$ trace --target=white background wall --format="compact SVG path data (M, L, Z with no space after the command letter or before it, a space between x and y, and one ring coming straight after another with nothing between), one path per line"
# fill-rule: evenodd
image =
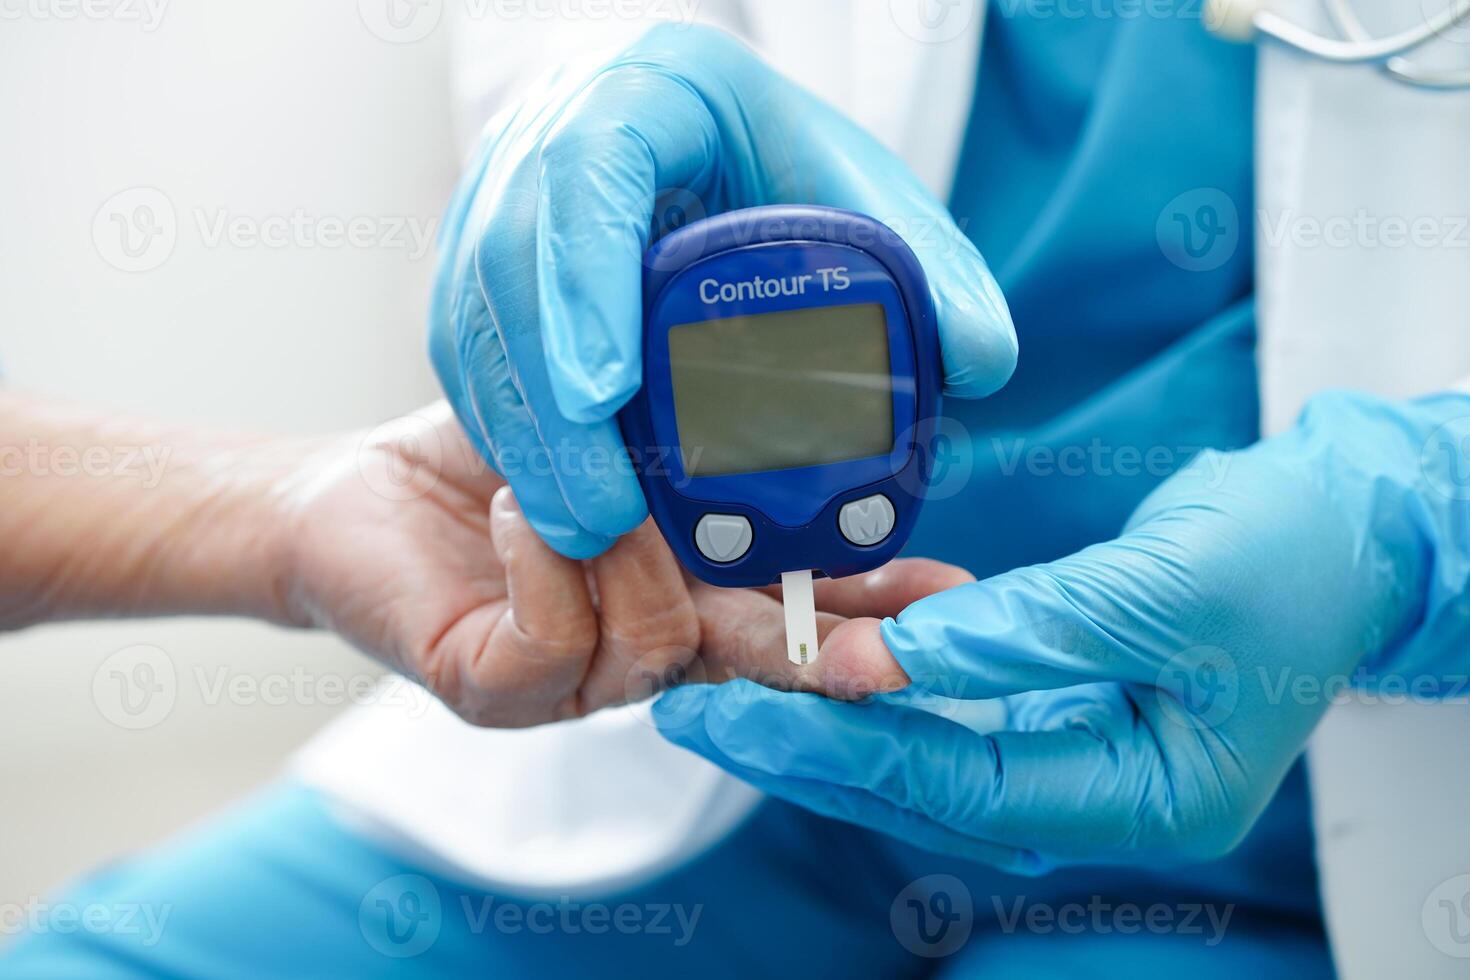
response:
M444 26L414 43L388 43L368 29L372 0L166 0L155 25L142 2L118 2L101 18L79 15L70 0L5 0L0 10L0 355L8 383L96 404L198 423L288 432L364 427L431 400L435 390L423 351L423 319L434 256L391 242L329 248L302 240L281 246L210 244L202 231L223 216L253 224L302 212L310 225L365 216L386 234L396 216L424 226L436 221L454 181ZM286 705L208 700L220 675L267 680L300 667L315 677L369 673L373 665L328 637L289 633L242 622L179 620L56 626L0 637L0 902L24 902L105 859L161 837L271 778L289 750L340 709L307 697ZM130 732L111 723L93 695L94 674L107 656L136 643L162 647L177 672L173 711L152 728ZM125 273L114 214L161 200L176 221L177 244L156 269ZM143 252L144 264L157 264L162 251ZM154 188L113 201L118 191Z

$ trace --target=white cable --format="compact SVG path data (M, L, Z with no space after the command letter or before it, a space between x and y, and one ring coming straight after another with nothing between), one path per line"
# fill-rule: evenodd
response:
M1463 20L1470 18L1470 0L1456 0L1418 26L1385 37L1363 40L1329 38L1316 33L1269 10L1265 0L1206 0L1205 24L1216 35L1231 41L1249 41L1261 35L1319 59L1339 63L1382 63L1407 53L1445 34Z

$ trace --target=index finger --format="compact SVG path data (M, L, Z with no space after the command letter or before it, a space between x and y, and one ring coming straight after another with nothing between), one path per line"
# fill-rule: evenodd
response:
M815 584L818 613L819 656L808 665L796 665L787 660L784 617L778 590L732 590L700 585L693 592L701 620L703 643L701 658L708 679L715 682L745 677L770 688L815 692L839 699L858 700L874 693L902 689L909 681L878 635L879 617L891 616L926 596L973 579L964 569L925 559L901 559L873 572L838 580L822 580Z
M909 558L895 560L873 571L838 579L818 579L812 583L816 605L819 610L848 618L870 617L879 619L897 616L910 605L930 596L974 581L974 576L962 568L932 559ZM761 590L774 598L781 598L781 586L775 585Z

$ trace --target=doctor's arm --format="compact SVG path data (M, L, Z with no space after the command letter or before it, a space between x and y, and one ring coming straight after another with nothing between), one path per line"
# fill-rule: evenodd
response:
M823 647L823 656L860 644L873 664L892 652L869 689L908 688L858 704L752 690L742 682L724 688L688 687L664 696L665 735L772 793L829 815L879 828L931 850L973 857L1025 874L1076 863L1173 863L1211 858L1232 849L1261 813L1332 699L1344 696L1465 698L1470 664L1470 397L1447 394L1406 403L1334 393L1314 399L1294 430L1237 454L1207 454L1145 499L1120 538L1055 562L1017 570L920 601L893 620L846 630ZM957 700L1002 699L1004 720L982 729L956 720Z
M425 685L471 723L500 727L534 726L642 698L685 677L759 676L771 682L817 688L821 678L786 664L780 605L764 593L719 590L688 582L651 522L594 562L578 563L553 552L531 530L505 482L486 469L443 403L375 432L309 439L226 434L120 419L0 388L0 631L68 619L185 614L250 616L285 625L333 629L368 654ZM968 577L956 569L930 562L907 562L850 582L829 585L820 595L822 635L842 627L848 616L889 614Z

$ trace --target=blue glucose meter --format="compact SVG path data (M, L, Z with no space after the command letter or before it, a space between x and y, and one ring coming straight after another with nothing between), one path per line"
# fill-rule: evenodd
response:
M707 583L731 587L766 586L797 569L840 578L875 568L897 555L920 514L926 475L922 470L939 406L942 371L932 299L919 260L897 234L870 217L833 208L782 206L744 210L693 223L661 239L645 255L644 385L619 418L653 517L684 566Z

